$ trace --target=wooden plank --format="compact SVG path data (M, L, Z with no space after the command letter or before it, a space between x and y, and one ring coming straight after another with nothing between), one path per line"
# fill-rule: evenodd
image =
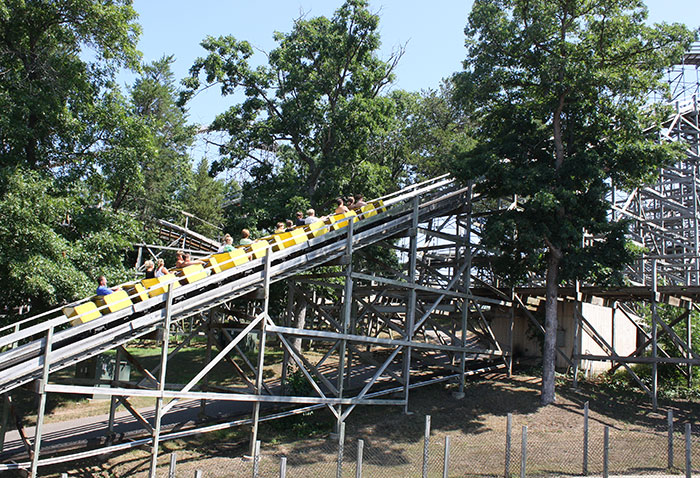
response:
M230 393L205 392L166 390L161 391L155 390L139 390L116 388L100 388L70 385L47 384L46 392L57 393L66 393L82 395L98 393L111 396L122 396L126 395L177 400L189 399L198 400L204 399L237 402L255 402L289 404L314 403L318 404L341 405L363 404L402 405L404 401L398 400L368 400L348 398L293 396L278 396Z
M130 404L126 397L122 396L115 396L119 401L131 414L149 433L153 433L153 428L149 422Z
M271 326L267 329L272 332L278 332L285 335L308 337L331 340L346 340L359 343L378 344L389 346L409 346L413 348L432 349L445 351L462 352L473 354L493 356L499 356L503 354L495 350L454 346L442 346L435 344L411 341L386 339L348 334L341 334L332 332L276 326Z
M128 352L126 348L122 346L119 346L118 349L123 355L129 363L148 379L151 381L154 387L157 387L159 382L156 377L139 362L132 354Z
M644 363L649 364L656 363L679 364L685 364L700 365L700 359L695 358L691 359L687 358L671 357L657 357L629 356L607 355L596 355L585 354L578 356L582 359L585 360L606 361L617 362L621 364L634 363Z

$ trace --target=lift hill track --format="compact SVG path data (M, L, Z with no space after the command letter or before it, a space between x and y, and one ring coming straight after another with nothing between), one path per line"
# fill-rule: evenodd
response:
M73 327L60 309L52 310L34 318L1 330L0 349L5 349L0 355L0 394L8 391L42 376L47 336L51 336L51 349L48 373L51 373L153 332L161 325L165 317L168 294L162 294L134 304L126 308ZM353 248L361 248L398 234L405 233L411 226L411 207L407 202L414 198L420 199L419 221L423 222L464 206L466 189L456 187L454 181L444 176L425 183L413 186L386 198L383 203L389 208L387 212L359 221L353 225ZM173 302L170 312L173 323L204 311L260 288L264 281L264 258L260 258L172 290L170 296ZM305 242L271 253L270 282L275 282L341 257L345 252L348 227L344 227Z

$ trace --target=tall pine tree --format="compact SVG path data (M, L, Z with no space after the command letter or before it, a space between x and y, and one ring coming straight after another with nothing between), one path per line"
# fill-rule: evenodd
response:
M659 122L647 100L651 91L663 91L662 72L681 57L694 35L681 24L646 25L647 10L641 0L475 0L466 29L468 54L463 72L457 76L463 101L470 104L478 118L475 146L464 149L453 165L462 178L477 179L482 195L494 198L517 195L520 207L498 212L489 218L482 242L497 252L496 266L516 284L528 271L540 273L546 282L546 332L543 354L542 404L555 401L554 380L558 287L561 281L577 277L605 281L631 257L625 248L624 226L611 222L605 197L611 184L629 186L650 178L658 167L677 158L678 148L657 143L645 129ZM584 231L596 237L593 247L582 247Z

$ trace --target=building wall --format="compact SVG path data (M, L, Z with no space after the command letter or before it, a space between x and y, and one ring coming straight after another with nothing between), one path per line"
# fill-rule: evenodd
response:
M619 355L624 356L629 355L635 351L637 346L637 329L627 316L618 310L592 304L582 304L582 315L598 332L608 345ZM589 334L583 333L581 339L581 354L608 355L606 351L597 344ZM608 361L582 361L580 369L594 375L608 370L613 364Z
M581 303L582 315L606 342L613 347L616 353L623 356L631 354L637 348L637 329L627 316L615 309L595 304ZM528 317L520 310L516 310L513 325L513 352L515 358L540 358L542 354L543 335L535 331ZM557 337L557 347L568 357L572 357L576 330L574 316L574 302L560 302L558 307L559 321L559 329ZM494 308L492 312L492 331L503 348L507 350L509 341L510 309ZM584 332L580 336L579 349L580 353L594 355L608 355L607 351L603 350L590 335ZM594 376L611 368L611 361L582 361L580 369ZM568 362L558 353L556 367L563 370L569 366Z

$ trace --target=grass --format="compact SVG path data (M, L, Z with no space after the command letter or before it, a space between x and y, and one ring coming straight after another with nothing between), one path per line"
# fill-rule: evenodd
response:
M513 376L491 375L468 383L464 399L456 400L452 394L455 387L438 385L412 390L410 404L411 415L404 415L400 407L362 406L355 409L346 422L346 463L343 476L354 476L356 439L364 439L364 476L398 477L403 476L421 476L425 415L432 416L432 432L430 446L429 476L441 476L444 436L451 436L451 476L503 476L506 415L513 413L511 474L518 476L521 426L528 425L528 454L527 475L534 476L580 474L582 465L583 402L590 402L589 474L602 473L602 429L609 425L611 441L611 473L631 474L666 473L666 409L673 408L677 423L696 420L700 413L700 404L689 400L662 401L660 411L654 411L644 397L636 393L611 392L597 383L581 383L577 390L572 389L570 383L559 380L557 403L544 407L539 404L539 379L529 375ZM259 437L262 442L261 476L277 476L280 456L288 457L288 476L334 476L337 443L332 433L334 418L326 409L317 412L261 424ZM163 444L160 453L161 475L166 470L170 452L178 455L178 476L192 476L197 469L204 471L204 478L250 476L250 463L241 458L248 450L248 428L236 428ZM73 477L145 476L149 458L147 450L134 450L127 453L115 454L105 461L83 462L81 466L47 470L47 476L55 477L63 470ZM679 472L684 460L683 442L679 434L676 443L676 459L674 472ZM700 465L700 438L694 436L693 462Z
M109 413L110 399L95 399L88 397L70 394L53 394L48 395L45 422L52 423L86 417L103 415ZM206 339L198 337L188 346L184 347L168 361L166 382L170 385L177 384L181 386L190 381L204 366L206 361ZM32 426L36 423L37 403L37 396L31 391L20 389L12 393L16 411L25 426ZM155 341L141 340L126 348L146 369L151 370L160 363L161 348ZM227 387L240 387L246 385L228 362L222 361L213 368L208 376L210 384ZM264 375L266 379L279 375L283 355L281 351L267 349L265 355ZM75 383L75 367L70 367L52 374L51 379L61 383ZM154 399L146 397L132 397L129 401L136 409L154 406ZM134 367L131 367L130 381L137 383L146 377ZM239 367L246 372L249 378L254 381L254 377L242 359L239 357L235 359ZM257 352L249 351L246 356L251 363L257 364ZM113 350L102 355L113 359L117 352ZM169 354L176 349L178 343L171 343ZM212 347L212 357L216 356L219 349Z

